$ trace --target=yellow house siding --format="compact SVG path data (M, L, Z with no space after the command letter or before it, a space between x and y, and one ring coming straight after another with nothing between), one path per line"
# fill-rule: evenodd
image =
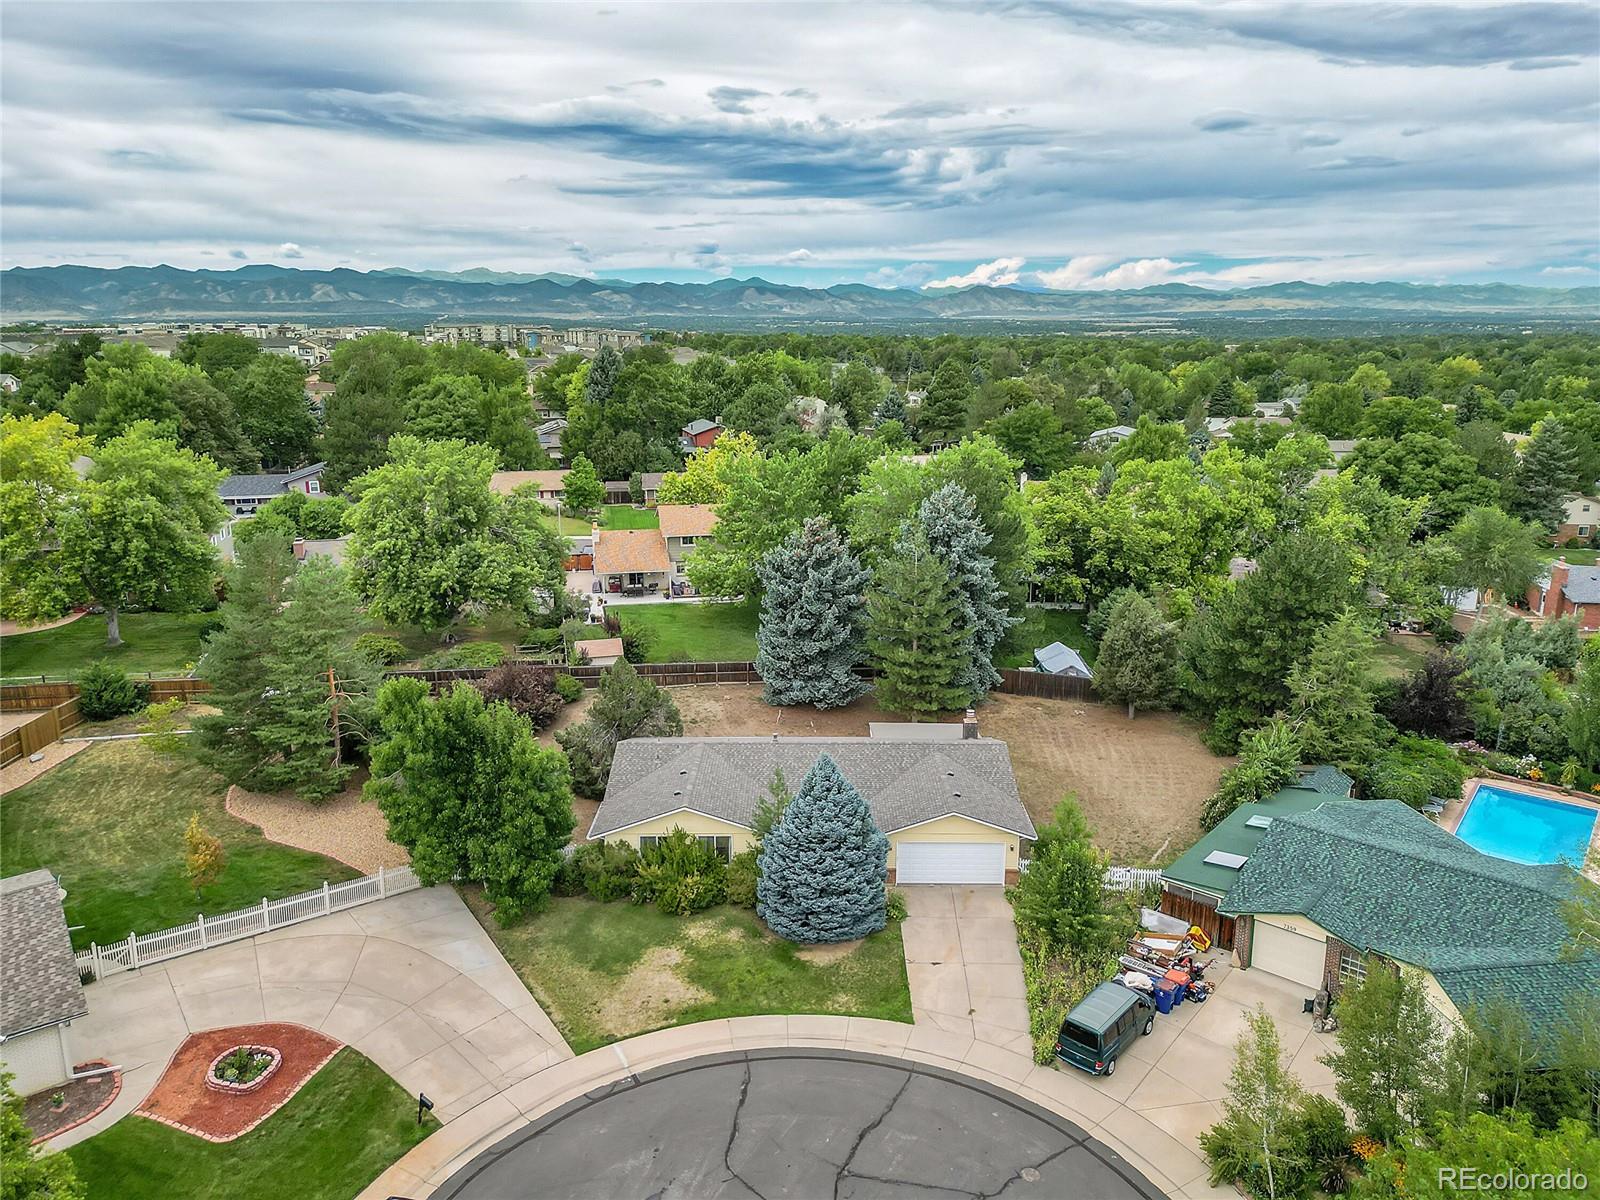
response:
M1443 989L1431 972L1406 966L1406 970L1417 970L1421 977L1424 989L1430 1004L1444 1018L1460 1028L1465 1024L1462 1014Z
M731 823L690 811L683 811L652 819L605 835L606 841L627 842L637 849L640 837L668 835L676 827L696 836L726 836L731 838L731 852L737 854L750 847L753 837L751 831Z
M1017 835L993 828L960 816L946 816L930 822L905 829L889 835L890 847L887 866L892 869L896 867L896 851L898 841L964 843L1003 843L1006 847L1006 871L1015 871L1017 867L1019 840Z

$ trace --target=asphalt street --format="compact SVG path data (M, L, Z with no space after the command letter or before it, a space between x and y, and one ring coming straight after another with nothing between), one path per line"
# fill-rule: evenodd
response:
M1001 1089L924 1064L831 1051L791 1049L717 1055L667 1066L573 1101L479 1155L435 1192L436 1200L678 1200L837 1200L1005 1197L1011 1200L1162 1200L1163 1194L1116 1154L1065 1120Z

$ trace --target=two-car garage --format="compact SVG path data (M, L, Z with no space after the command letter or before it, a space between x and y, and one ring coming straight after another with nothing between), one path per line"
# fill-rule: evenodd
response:
M896 845L896 883L901 885L918 884L1003 884L1005 880L1007 846L1002 842L955 842L899 840Z

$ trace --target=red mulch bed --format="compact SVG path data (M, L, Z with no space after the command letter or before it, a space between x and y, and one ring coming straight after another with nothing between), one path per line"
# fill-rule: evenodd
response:
M121 1075L102 1060L75 1066L75 1072L87 1071L99 1066L107 1068L104 1072L78 1079L27 1097L24 1102L24 1120L33 1133L34 1144L46 1140L87 1121L111 1104L121 1088ZM51 1098L58 1092L64 1096L65 1104L57 1110L51 1103Z
M249 1131L284 1104L343 1044L305 1026L289 1023L263 1023L216 1029L191 1035L177 1050L164 1073L137 1112L211 1141L229 1141ZM283 1063L262 1088L245 1094L227 1094L205 1087L205 1075L215 1057L238 1045L268 1045L282 1052Z

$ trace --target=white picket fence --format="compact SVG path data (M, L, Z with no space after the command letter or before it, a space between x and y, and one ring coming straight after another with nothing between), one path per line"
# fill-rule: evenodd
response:
M376 874L336 884L323 883L322 888L277 900L262 899L258 905L215 916L199 915L193 923L148 934L131 933L124 941L104 946L94 943L76 955L80 973L92 971L95 979L258 935L263 933L417 889L421 886L410 866L392 869L380 869Z
M1162 873L1159 869L1136 868L1112 866L1107 868L1103 882L1105 889L1115 891L1128 891L1161 881Z

